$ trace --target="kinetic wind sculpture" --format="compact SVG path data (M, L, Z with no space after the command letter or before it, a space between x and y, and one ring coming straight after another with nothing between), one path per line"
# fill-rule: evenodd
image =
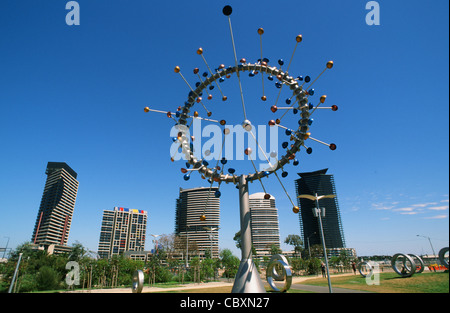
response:
M334 112L339 108L335 105L328 107L319 107L326 101L326 95L321 96L318 103L314 105L310 103L308 97L313 96L315 92L312 87L324 72L333 67L333 61L328 61L325 68L312 82L309 76L290 76L289 70L298 44L302 42L302 34L295 37L295 47L287 67L283 69L284 61L279 59L276 66L271 66L269 60L263 56L262 45L263 27L256 30L260 37L260 46L261 58L254 63L250 62L243 58L238 61L230 16L232 12L231 6L224 6L223 13L228 19L234 58L234 66L225 67L222 63L214 72L207 63L203 49L199 48L197 52L208 69L201 76L199 68L194 68L193 72L199 79L194 88L190 85L182 73L181 68L177 65L174 70L184 81L189 88L189 95L183 106L179 106L176 112L156 110L146 107L143 111L162 113L166 114L168 118L174 120L179 131L177 138L172 139L181 147L187 161L186 168L181 169L185 180L189 180L192 172L197 171L210 182L210 189L216 181L220 189L221 182L236 184L239 189L241 228L241 247L242 254L241 263L235 281L232 292L265 292L263 284L253 263L251 253L251 239L249 217L248 190L248 183L258 180L265 194L265 199L269 199L270 195L265 189L262 178L275 175L292 205L294 213L299 213L299 208L294 203L285 188L277 172L281 170L281 176L286 178L287 174L283 167L288 163L292 163L296 167L299 163L295 156L303 146L307 154L312 154L312 148L307 146L305 142L309 139L329 147L332 151L336 149L335 143L329 144L312 137L309 129L312 123L311 115L318 109L330 109ZM191 138L188 133L190 127L195 119L220 124L223 128L222 150L227 136L231 131L224 126L228 123L224 120L216 120L211 118L212 112L206 107L204 99L210 100L214 97L210 93L216 86L223 102L228 100L221 87L222 83L233 76L234 73L237 77L243 114L242 127L249 133L269 164L269 169L261 171L257 169L253 161L251 148L246 148L244 152L249 157L255 171L253 174L237 174L235 168L228 168L228 173L224 173L224 168L228 161L221 153L214 167L209 167L209 163L204 159L198 159L194 154ZM269 110L274 113L284 112L278 117L267 122L269 126L282 128L292 143L285 141L281 146L287 152L272 165L253 132L253 125L247 117L241 80L241 76L245 71L251 77L261 74L262 88L261 101L269 101L265 91L265 76L271 82L275 81L274 85L279 91L274 103ZM282 119L289 111L299 115L298 128L290 128L281 124ZM277 107L281 92L285 85L293 94L285 100L287 107ZM193 108L195 104L200 104L206 112L207 117L203 117ZM203 213L200 217L200 221L206 221L207 217L205 213L207 204L206 202ZM220 197L221 193L219 189L215 192L214 197ZM174 155L170 158L174 162Z

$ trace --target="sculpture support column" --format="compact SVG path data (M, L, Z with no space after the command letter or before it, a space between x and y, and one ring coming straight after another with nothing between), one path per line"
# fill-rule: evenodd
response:
M264 293L266 292L262 281L256 267L253 262L252 257L252 244L251 240L250 217L248 186L245 175L241 175L239 178L239 197L240 211L241 233L241 254L242 252L241 260L238 271L236 275L233 287L231 293Z

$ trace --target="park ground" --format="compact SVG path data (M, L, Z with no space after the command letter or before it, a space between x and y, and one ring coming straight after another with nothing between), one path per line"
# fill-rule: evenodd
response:
M332 287L334 293L449 293L449 276L448 272L426 272L409 277L403 278L393 272L385 272L379 274L378 280L373 280L367 279L358 274L349 273L343 274L331 275L330 279ZM233 281L217 281L215 282L182 284L158 284L154 286L144 286L142 293L230 293L233 285ZM291 287L288 293L328 293L328 279L315 276L307 276L305 277L293 277ZM97 289L72 291L72 292L95 293L132 293L131 288L115 288L113 289ZM265 286L267 291L272 292L270 287L266 282ZM282 287L283 283L281 282L276 285Z

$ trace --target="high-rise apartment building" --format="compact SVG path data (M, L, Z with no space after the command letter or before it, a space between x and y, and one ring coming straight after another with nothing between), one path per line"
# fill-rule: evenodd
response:
M252 194L249 197L250 219L252 243L257 256L271 256L271 248L274 244L280 250L280 240L278 216L278 211L275 205L275 199L272 195L269 199L264 199L265 193L261 192Z
M215 197L215 192L219 189L216 187L201 187L199 188L184 189L180 188L179 197L176 201L175 230L175 234L183 240L189 242L186 246L186 251L189 255L189 259L195 255L199 255L204 258L206 251L212 251L212 258L218 258L219 254L218 235L220 212L220 199ZM197 254L194 254L193 247L195 243L197 250Z
M48 162L46 172L47 177L32 237L32 242L36 245L43 247L47 249L51 247L56 253L70 250L67 245L77 194L78 187L77 174L70 166L63 162Z
M114 207L114 210L105 210L104 209L99 242L98 253L101 258L109 258L115 255L120 255L127 251L144 251L145 247L145 243L147 220L147 212L142 210L132 209L120 207Z
M297 196L303 194L314 195L328 195L332 194L336 196L335 198L320 199L319 206L325 209L325 216L322 220L326 249L332 249L345 248L345 241L334 180L333 175L327 174L327 168L319 171L304 173L297 173L301 178L295 181ZM316 205L315 201L299 197L298 202L300 209L300 228L306 250L310 246L317 245L321 245L319 225L318 218L314 216L313 211Z

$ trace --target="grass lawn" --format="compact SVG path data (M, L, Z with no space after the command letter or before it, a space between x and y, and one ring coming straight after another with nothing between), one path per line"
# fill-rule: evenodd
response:
M387 273L380 273L379 281L380 285L368 285L365 278L360 275L355 275L336 277L331 276L331 282L333 287L367 291L375 293L449 293L449 274L440 272L434 273L426 273L416 274L408 278L403 278L392 271ZM197 288L160 292L167 293L231 293L232 286L214 287L206 289ZM300 283L307 285L328 286L327 278L313 278ZM287 293L309 293L309 291L290 289ZM271 289L267 284L266 288L267 292L272 293ZM176 284L172 284L172 287L176 287Z
M449 293L449 274L440 272L434 273L426 273L416 274L411 277L405 278L400 277L398 274L391 272L387 273L380 273L379 281L379 285L368 285L365 278L360 275L337 277L331 276L331 282L332 286L340 288L354 289L368 291L378 293ZM305 284L321 286L328 286L327 279L325 278L320 278L318 279L313 279L302 282L302 284Z

